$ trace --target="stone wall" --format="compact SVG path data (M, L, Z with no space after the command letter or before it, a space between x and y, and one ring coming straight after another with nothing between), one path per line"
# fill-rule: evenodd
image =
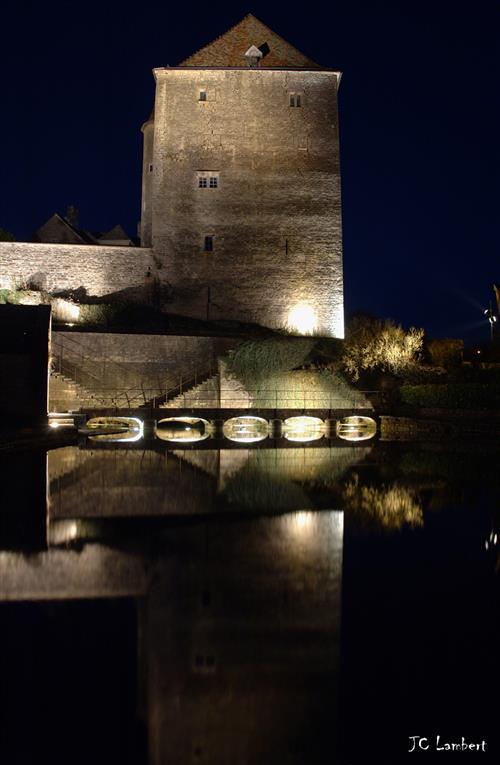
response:
M27 243L0 242L0 288L15 289L27 284L35 284L40 288L52 293L84 288L89 296L101 297L106 295L119 293L127 297L133 297L134 293L147 291L154 275L155 271L151 250L147 248Z
M239 342L227 338L126 334L71 332L53 332L51 346L52 368L85 387L81 394L83 406L138 406L178 386L192 384L193 378L205 375L211 370L217 371L217 357ZM67 405L61 400L59 383L51 375L49 393L50 406L63 410L73 408L68 400Z
M343 337L343 291L339 155L337 129L337 73L324 71L230 70L200 70L156 69L157 86L155 106L152 210L153 248L160 264L159 279L173 287L170 311L197 317L235 319ZM198 188L198 172L218 174L218 188ZM289 107L290 92L301 93L301 108ZM204 236L214 236L214 251L204 252ZM199 89L206 90L207 101L199 101Z
M166 311L194 317L252 322L275 328L287 327L299 334L314 333L344 337L340 180L337 107L338 73L330 71L252 69L204 70L155 69L157 81L154 122L144 125L143 190L142 219L143 243L153 243L151 248L0 242L0 288L14 289L31 283L51 293L82 289L90 296L150 302L156 278L165 289L154 291ZM218 176L217 188L199 188L198 173ZM290 107L290 93L301 94L301 107ZM213 237L213 251L204 251L205 236ZM200 88L206 91L207 100L199 101Z

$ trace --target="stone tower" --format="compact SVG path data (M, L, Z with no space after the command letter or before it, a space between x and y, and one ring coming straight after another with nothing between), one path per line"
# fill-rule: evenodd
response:
M288 328L300 334L315 333L343 338L343 286L337 98L340 72L320 67L251 15L247 16L229 31L176 66L155 69L156 91L154 114L143 127L144 141L142 218L141 223L142 245L153 248L160 280L169 286L169 311L194 317L252 322L275 328Z

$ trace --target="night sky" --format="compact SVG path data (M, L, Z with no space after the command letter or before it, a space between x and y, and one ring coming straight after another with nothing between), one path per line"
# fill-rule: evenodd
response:
M131 235L136 233L140 210L142 143L141 124L149 117L154 97L153 66L174 65L251 12L318 63L341 70L340 111L346 313L361 310L425 328L430 335L464 337L470 342L488 340L488 325L481 313L493 297L491 283L500 280L498 248L499 170L499 131L498 2L482 0L469 4L442 2L313 2L289 5L281 2L181 3L91 2L81 3L12 3L2 8L1 81L1 124L0 225L24 241L56 210L63 215L69 203L80 208L80 225L91 230L107 230L120 221Z

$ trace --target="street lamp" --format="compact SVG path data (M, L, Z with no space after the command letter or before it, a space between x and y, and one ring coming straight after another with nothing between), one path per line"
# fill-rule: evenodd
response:
M484 312L484 314L487 318L489 322L490 326L491 338L492 343L494 339L494 327L498 319L496 315L493 312L491 301L489 307Z

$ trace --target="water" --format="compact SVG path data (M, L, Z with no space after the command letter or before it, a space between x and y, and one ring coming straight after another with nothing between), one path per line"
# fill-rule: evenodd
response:
M159 765L197 763L249 765L399 763L420 759L443 762L435 742L485 742L486 752L470 751L467 756L498 763L497 709L499 624L499 451L494 445L384 444L242 448L171 448L162 443L102 444L88 442L54 451L2 455L0 582L0 748L3 763L107 763ZM427 737L430 749L409 753L412 736Z

